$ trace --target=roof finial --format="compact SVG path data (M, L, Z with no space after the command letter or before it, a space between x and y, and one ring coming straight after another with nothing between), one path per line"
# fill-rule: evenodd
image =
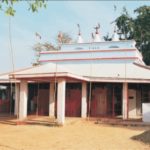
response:
M59 31L58 36L58 42L61 43L62 43L62 41L63 35L61 31Z
M101 41L99 33L100 26L99 22L98 25L95 27L93 28L97 31L95 31L94 42L100 42Z
M117 26L115 24L114 29L114 33L112 37L112 41L119 41L119 37L117 31Z
M39 33L35 32L35 36L41 40L42 37L41 36Z
M78 31L78 35L81 35L80 25L78 24L77 23Z
M77 24L78 30L78 36L77 43L83 43L83 38L82 40L81 33L80 26L81 25Z
M96 30L95 34L99 34L99 31L98 31L100 28L100 24L98 23L99 24L95 27L93 28Z
M94 42L94 33L92 31L91 36L92 38L92 42Z

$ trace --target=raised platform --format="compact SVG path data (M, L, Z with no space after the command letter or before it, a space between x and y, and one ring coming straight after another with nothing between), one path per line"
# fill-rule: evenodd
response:
M101 124L117 126L121 126L136 127L150 127L150 123L141 122L143 121L140 119L135 119L123 120L119 118L120 119L108 118L94 118L92 117L85 119L78 117L67 117L65 123L65 125L74 123L78 121L83 121L81 120L93 122L97 124ZM0 124L13 125L32 125L49 126L58 126L56 118L51 118L48 116L28 116L28 118L22 121L19 121L16 116L11 116L7 115L9 116L0 116Z
M130 126L135 127L133 126L138 127L150 127L150 123L148 123L142 122L142 119L130 119L126 120L118 119L114 118L116 119L112 118L97 118L95 122L97 124L105 124L109 125L122 126L128 126L132 127Z

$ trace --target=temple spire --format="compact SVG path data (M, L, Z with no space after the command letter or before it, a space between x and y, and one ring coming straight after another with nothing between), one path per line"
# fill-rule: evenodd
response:
M78 30L78 36L77 43L83 43L83 40L81 34L80 26L81 25L77 24Z
M99 32L100 26L99 22L98 24L95 28L94 26L95 31L94 42L100 42L101 41Z
M115 24L114 31L114 32L112 36L112 41L119 41L119 36L117 32L117 26Z

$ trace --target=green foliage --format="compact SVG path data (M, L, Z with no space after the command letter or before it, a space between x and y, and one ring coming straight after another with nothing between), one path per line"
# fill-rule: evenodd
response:
M38 9L43 7L46 8L46 4L44 0L38 1L40 0L35 0L34 2L30 2L29 5L29 10L31 10L33 12L38 12Z
M7 15L14 16L16 12L15 8L14 10L14 5L22 1L20 0L1 0L0 5L0 10L5 12ZM39 12L37 11L41 8L46 8L47 5L45 4L47 4L45 0L33 0L31 1L26 1L28 4L29 5L28 10L34 13L35 12Z
M136 45L138 49L142 52L144 60L146 64L150 65L150 6L142 6L133 11L136 15L136 17L134 18L130 17L126 9L124 10L123 11L121 15L115 20L117 26L119 30L123 35L125 39L133 39L136 41L137 45Z
M5 12L8 16L9 15L14 16L16 11L11 7L8 7Z
M124 37L122 38L125 39L132 39L133 37L133 20L129 15L126 9L127 8L123 8L123 12L122 12L121 16L118 17L115 21L120 33L122 33Z
M103 36L103 39L106 41L111 41L113 39L109 37L109 33L108 32L106 36Z

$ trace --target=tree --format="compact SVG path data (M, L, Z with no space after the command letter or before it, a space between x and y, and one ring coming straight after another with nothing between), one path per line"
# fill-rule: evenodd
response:
M57 37L56 40L57 43L60 44L70 43L72 41L72 37L67 33L63 32L59 32Z
M103 36L103 39L106 41L111 41L112 39L109 35L109 33L106 34L108 35Z
M61 44L68 43L70 43L72 41L72 37L67 33L63 32L59 32L58 36L56 38L57 45L55 47L54 44L48 42L42 43L36 43L33 47L33 49L35 53L35 62L33 63L34 67L35 65L39 65L40 52L43 51L56 51L60 50L61 46Z
M133 20L129 15L125 7L123 7L123 10L121 16L118 17L115 21L117 26L119 30L117 31L120 33L122 33L123 37L120 38L123 39L132 39L133 37L133 24L134 24Z
M137 15L136 19L134 21L134 38L137 42L137 46L140 50L142 53L144 57L144 60L146 64L150 65L150 6L143 6L139 8L138 8L134 11Z
M21 0L1 0L0 5L0 10L5 12L7 15L14 16L16 11L14 8L14 5L19 2L21 2ZM28 10L34 12L38 12L39 8L44 8L42 7L46 8L46 1L44 0L33 0L31 1L26 1L28 4L29 5Z
M117 26L119 30L123 35L125 38L126 39L135 39L135 40L137 44L137 48L141 51L143 55L144 61L147 65L150 65L150 6L142 6L133 11L136 15L136 17L134 18L130 17L126 9L122 11L124 12L115 20Z
M39 65L40 52L43 51L51 51L58 50L53 44L46 42L44 43L37 43L32 47L34 51L35 55L35 60L33 64L33 66L38 65Z

